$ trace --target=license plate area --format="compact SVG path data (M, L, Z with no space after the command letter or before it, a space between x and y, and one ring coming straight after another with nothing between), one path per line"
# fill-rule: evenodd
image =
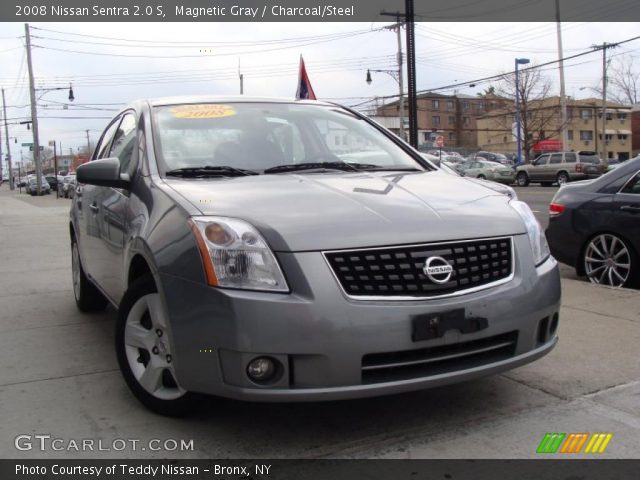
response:
M414 342L439 338L443 337L448 330L457 330L463 334L473 333L488 328L488 319L481 317L467 317L465 309L461 308L443 312L425 314L417 315L412 317L412 339Z

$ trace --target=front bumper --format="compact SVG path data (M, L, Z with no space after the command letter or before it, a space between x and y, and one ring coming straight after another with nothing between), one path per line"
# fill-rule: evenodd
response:
M401 301L379 300L356 301L344 295L320 252L279 253L278 257L292 289L290 295L214 288L160 272L160 290L166 304L172 329L176 375L181 386L190 391L246 400L269 401L310 401L344 399L397 393L454 383L510 369L532 361L548 353L558 341L554 331L541 340L539 331L541 319L551 319L560 309L560 280L556 261L552 258L535 268L526 236L514 236L515 271L513 280L505 284L461 296L427 300ZM371 382L364 380L363 359L367 355L430 349L456 348L462 342L481 342L491 338L514 334L517 338L508 357L477 364L466 364L433 374ZM441 338L413 342L412 337L412 316L447 311L462 307L473 316L488 318L488 328L464 335L457 330L450 330ZM246 375L247 362L258 356L268 356L282 362L283 373L277 382L266 386L254 384Z

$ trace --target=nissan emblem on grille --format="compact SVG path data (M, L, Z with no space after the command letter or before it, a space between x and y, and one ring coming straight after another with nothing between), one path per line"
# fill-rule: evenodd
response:
M450 279L453 272L453 267L443 258L438 256L434 256L428 258L423 269L424 274L433 282L439 284L446 284Z

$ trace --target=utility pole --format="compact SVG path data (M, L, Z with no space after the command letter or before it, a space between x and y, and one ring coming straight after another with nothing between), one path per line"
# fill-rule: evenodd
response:
M605 42L601 45L593 45L592 48L602 50L603 57L602 58L602 103L601 107L602 111L601 139L602 147L602 159L606 162L608 156L606 136L606 111L607 89L607 49L617 47L619 44L610 44Z
M568 123L567 112L567 104L566 100L563 53L562 34L561 28L559 0L555 0L556 12L557 41L558 47L559 64L560 84L560 98L561 120L561 142L563 151L568 151L568 142L567 127Z
M8 130L7 115L6 111L5 92L2 88L3 115L5 125L5 132L7 152L6 155L9 173L9 178L10 190L15 190L15 184L13 176L12 161L11 157L10 144Z
M399 89L399 110L400 122L399 129L400 137L405 141L404 122L404 109L403 66L402 39L401 41L401 28L402 24L400 21L400 15L397 15L397 23L393 27L397 34L398 51L397 52L398 75Z
M241 73L240 64L240 59L238 59L238 73L240 85L240 95L243 95L243 74Z
M407 59L407 71L409 119L409 142L414 148L418 147L417 103L416 71L415 62L415 20L413 0L405 0L405 13L391 13L382 11L380 15L395 16L400 26L400 18L404 17L406 29ZM400 76L401 94L401 101L402 111L400 115L404 115L403 88L403 83L402 76ZM398 60L400 73L402 71L402 59L401 42L399 39L399 56ZM399 27L398 25L398 35L400 39ZM401 129L402 127L402 117L401 119Z
M87 154L90 159L91 156L91 151L90 144L89 129L86 129L85 132L86 132L87 144Z
M34 81L33 69L31 51L31 44L29 24L25 22L25 29L26 49L28 68L30 88L31 115L32 119L33 147L33 154L35 166L37 183L37 193L40 194L42 187L42 175L40 157L40 149L38 133L37 102Z
M3 174L3 164L2 145L2 132L0 127L0 185L2 184ZM7 122L6 115L6 110L3 117L3 122L6 126ZM4 89L2 89L2 93L4 94ZM4 109L4 103L3 105L3 111Z
M409 121L409 142L414 148L418 148L417 102L416 70L415 61L415 26L414 5L413 0L405 0L406 41L407 45L407 71L408 93Z

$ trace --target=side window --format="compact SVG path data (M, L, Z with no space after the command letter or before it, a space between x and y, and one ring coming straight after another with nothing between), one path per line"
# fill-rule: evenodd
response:
M562 154L552 154L549 162L551 164L560 164L562 161Z
M122 172L128 172L135 146L136 132L136 124L135 115L131 113L126 113L123 119L114 135L110 150L109 157L119 157Z
M104 132L96 149L94 153L94 159L108 158L109 153L109 149L111 142L120 122L121 117L116 118Z
M637 173L634 178L627 183L621 191L621 193L640 195L640 173Z
M574 153L565 153L565 163L575 163L576 161L576 154Z
M544 155L539 157L536 159L535 164L537 166L541 166L546 165L549 158L549 156L548 155Z

